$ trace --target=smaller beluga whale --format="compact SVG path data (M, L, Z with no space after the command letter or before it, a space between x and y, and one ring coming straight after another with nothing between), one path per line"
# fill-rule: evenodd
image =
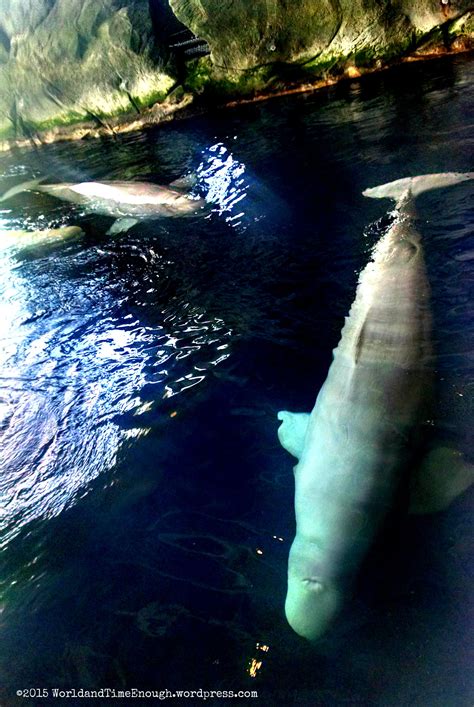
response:
M449 186L473 178L474 173L440 173L407 178L364 190L366 197L393 199L396 204L393 222L375 246L372 259L360 274L355 298L345 324L328 373L311 414L280 412L279 438L283 447L299 460L295 468L295 500L296 534L289 553L288 582L285 611L288 622L298 634L310 640L318 640L329 628L348 596L360 566L389 513L403 479L408 479L416 497L411 502L414 512L440 510L474 481L474 468L447 451L435 452L421 467L417 477L414 468L414 450L420 427L427 414L426 403L431 398L432 360L430 294L420 236L414 225L414 199L424 191ZM437 498L430 497L430 483Z
M0 251L6 248L15 247L19 248L36 245L41 245L74 238L85 235L83 231L79 226L70 225L56 228L37 229L35 230L17 229L13 230L4 228L0 225Z
M165 186L147 182L131 181L91 181L75 183L44 184L42 178L27 181L13 187L0 197L1 203L20 193L27 191L42 192L58 199L80 205L88 212L114 217L116 220L107 233L113 234L126 231L141 221L166 217L186 216L195 214L204 208L206 203L204 199L192 195L189 188L193 186L191 178L183 177Z

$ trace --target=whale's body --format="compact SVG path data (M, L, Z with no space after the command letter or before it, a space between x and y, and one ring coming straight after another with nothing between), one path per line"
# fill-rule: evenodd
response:
M47 185L38 185L38 190L63 200L75 203L83 204L95 212L119 218L125 216L137 216L141 218L151 218L165 216L171 216L195 213L202 204L202 200L191 199L188 195L172 188L144 182L132 182L117 181L113 182L85 182L76 184L70 183Z
M23 191L38 191L62 200L81 205L90 212L113 217L120 220L111 229L111 233L126 230L135 224L138 220L191 215L203 208L205 200L191 196L179 186L180 179L168 186L163 186L146 182L136 182L116 181L43 184L40 178L13 187L1 197L0 201L4 201Z
M431 325L429 289L420 239L412 221L412 197L424 190L461 181L473 175L448 174L402 180L363 192L367 196L396 198L398 215L375 247L372 260L361 273L355 299L345 323L327 378L320 391L311 415L281 412L280 442L300 460L295 469L295 510L297 530L289 555L287 595L285 609L288 622L299 635L315 640L323 634L341 606L346 591L391 506L395 493L413 452L413 443L430 393Z
M50 242L59 241L84 235L82 229L76 226L62 226L64 227L30 231L26 230L9 230L0 228L0 250L6 248L14 246L21 247L35 245L39 245Z

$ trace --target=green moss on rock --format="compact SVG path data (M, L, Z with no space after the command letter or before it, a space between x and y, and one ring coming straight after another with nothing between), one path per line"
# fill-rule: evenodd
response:
M212 81L212 64L209 57L204 57L188 63L185 81L185 87L197 94L202 94L206 88Z
M433 0L399 0L395 3L387 3L376 0L302 0L296 4L282 0L255 0L251 3L216 0L169 0L179 19L192 29L195 34L207 40L211 48L210 60L189 65L187 84L196 93L223 94L234 93L236 97L254 92L275 84L278 79L311 80L342 74L349 61L352 65L364 69L391 62L414 50L418 41L443 24L442 37L446 23L453 22L453 32L472 31L472 20L456 21L456 17L469 10L470 0L458 0L456 5L447 10Z
M184 87L196 94L212 99L248 96L265 89L274 78L273 66L269 65L246 71L224 73L220 70L215 69L209 57L205 57L189 63Z
M457 0L446 9L436 0L397 0L389 3L378 0L257 0L250 2L231 0L170 0L170 4L178 18L198 36L209 41L211 56L188 62L181 77L184 89L212 100L241 98L303 82L314 82L389 63L415 50L420 54L432 51L469 48L474 32L474 23L470 0ZM118 116L135 115L156 103L166 103L177 84L173 62L166 63L168 36L175 28L167 0L51 0L1 0L0 29L0 135L14 137L40 130L49 130L86 120L107 121Z
M451 37L457 36L461 34L466 35L474 35L474 11L472 11L467 13L463 16L455 20L449 25L448 30Z

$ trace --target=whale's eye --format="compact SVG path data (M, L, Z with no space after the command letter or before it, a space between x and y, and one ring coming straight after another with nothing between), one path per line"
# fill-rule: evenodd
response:
M306 586L307 589L316 593L322 592L324 589L324 585L321 581L316 578L306 578L302 581Z

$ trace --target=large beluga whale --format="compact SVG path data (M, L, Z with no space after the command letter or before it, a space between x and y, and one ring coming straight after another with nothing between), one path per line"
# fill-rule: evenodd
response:
M350 590L361 563L391 509L403 479L410 476L416 438L426 413L426 404L430 397L432 362L430 294L420 237L414 226L413 198L425 191L458 183L474 177L474 173L444 173L407 178L365 190L364 196L393 199L396 203L395 219L374 248L372 259L360 275L355 298L345 324L328 373L311 414L280 412L277 417L283 422L278 431L280 442L298 461L295 471L295 499L296 533L289 555L287 592L285 609L287 620L296 632L307 639L316 640L324 634L337 614ZM465 465L455 481L455 493L448 487L445 463L453 464L454 456L435 454L438 502L434 501L431 510L439 510L445 501L464 490L473 481L473 468ZM427 489L418 478L414 485L419 501ZM431 470L425 465L423 473L429 482Z
M6 201L19 193L26 191L42 192L59 199L81 205L89 212L115 217L117 220L108 232L115 233L127 230L141 220L197 214L205 205L205 200L191 195L186 178L181 178L164 187L150 182L104 181L97 181L73 183L43 184L42 178L27 181L12 188L0 197L0 202Z

